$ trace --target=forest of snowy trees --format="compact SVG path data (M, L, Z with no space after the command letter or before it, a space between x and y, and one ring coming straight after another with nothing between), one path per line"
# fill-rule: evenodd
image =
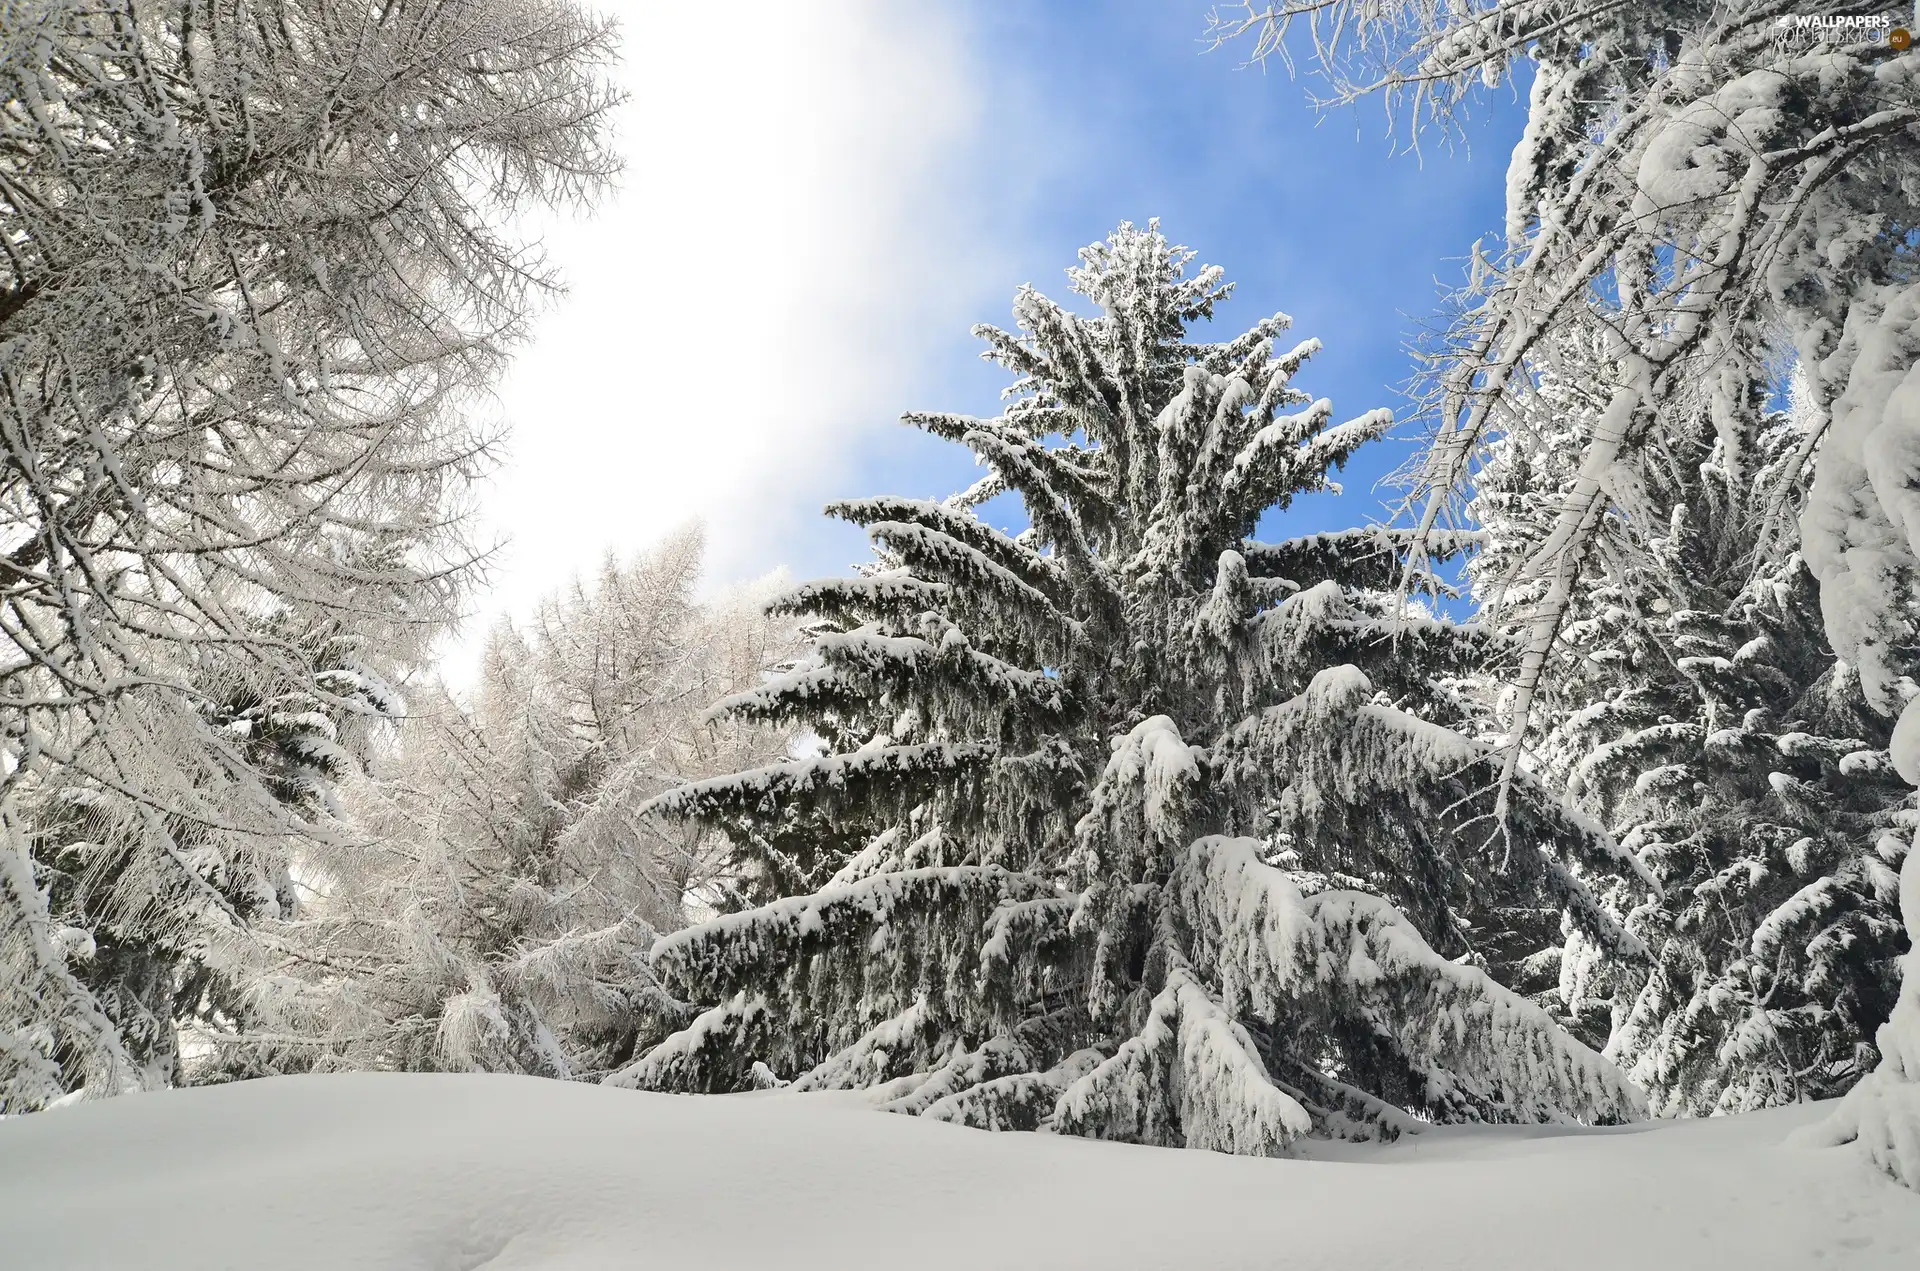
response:
M855 491L825 512L866 532L871 556L843 576L707 588L697 529L556 587L528 618L497 622L472 685L441 683L434 649L475 598L481 561L468 522L497 448L475 410L556 280L515 229L536 206L591 206L619 173L607 131L617 30L575 0L19 0L0 18L0 967L0 1115L156 1088L328 1071L508 1072L651 1091L858 1090L877 1108L974 1126L1278 1156L1304 1136L1392 1140L1436 1122L1615 1122L1722 1115L1843 1096L1819 1132L1920 1189L1920 806L1920 56L1869 24L1783 40L1795 16L1880 12L1759 0L1312 0L1215 14L1213 36L1250 58L1312 64L1334 103L1384 95L1411 141L1441 137L1489 86L1526 83L1527 129L1507 171L1505 236L1482 242L1409 402L1314 397L1316 339L1229 312L1230 275L1155 223L1120 223L974 333L1004 384L995 417L915 409L903 422L973 462L979 480L940 499ZM1401 424L1425 432L1387 513L1294 537L1285 514Z

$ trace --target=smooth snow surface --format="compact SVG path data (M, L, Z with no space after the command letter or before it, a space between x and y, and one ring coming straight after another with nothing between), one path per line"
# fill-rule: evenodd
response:
M1782 1146L1790 1131L1821 1116L1820 1105L1714 1120L1608 1130L1437 1129L1390 1146L1314 1145L1315 1160L1252 1159L1019 1133L994 1134L869 1110L847 1095L666 1096L507 1076L342 1075L274 1079L208 1089L129 1096L0 1123L0 1266L56 1269L385 1268L819 1268L1103 1268L1533 1271L1538 1268L1913 1268L1920 1245L1920 1198L1870 1169L1856 1151Z

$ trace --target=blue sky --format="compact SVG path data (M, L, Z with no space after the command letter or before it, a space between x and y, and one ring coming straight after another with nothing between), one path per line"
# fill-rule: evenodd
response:
M1120 221L1159 217L1167 234L1225 268L1237 290L1214 324L1232 334L1277 309L1294 317L1294 336L1315 336L1326 346L1297 381L1306 392L1333 399L1337 420L1383 405L1404 413L1403 388L1413 368L1406 343L1435 316L1475 237L1496 231L1502 220L1506 162L1524 124L1524 106L1506 90L1493 92L1449 148L1430 138L1417 157L1389 132L1381 103L1320 113L1310 103L1311 80L1244 64L1250 45L1206 51L1207 3L1126 2L960 5L979 50L988 106L983 134L1006 174L983 191L979 213L1014 246L1011 275L978 319L1005 324L1014 284L1028 281L1059 296L1077 249ZM1375 484L1407 458L1409 445L1388 443L1365 450L1343 477L1344 495L1307 499L1261 527L1268 537L1353 525L1381 513ZM969 458L953 446L897 437L861 457L859 490L943 494L972 480ZM978 345L957 328L926 366L926 398L902 406L994 414L1005 373L977 362ZM803 572L830 570L839 559L830 551ZM857 554L829 531L816 542Z
M879 0L820 0L803 7L747 0L732 43L717 51L708 28L662 4L623 10L631 102L618 123L629 167L621 191L589 221L532 224L573 289L545 318L500 394L500 412L513 430L512 456L482 503L485 532L508 542L475 612L523 614L536 596L611 551L633 552L691 517L707 522L716 587L783 567L799 578L840 572L865 553L858 532L817 515L826 499L859 494L945 495L975 478L969 454L895 424L908 408L994 414L1004 374L979 362L970 324L1003 321L1020 282L1060 295L1077 249L1122 221L1152 218L1239 284L1216 325L1237 330L1278 308L1327 346L1298 381L1345 419L1380 404L1402 409L1409 337L1436 314L1474 239L1500 225L1506 161L1523 123L1523 104L1495 89L1450 149L1430 142L1418 159L1389 137L1379 103L1321 114L1308 103L1309 81L1242 65L1246 49L1205 52L1207 4L1176 0L1009 4L979 0L902 7ZM1406 446L1386 443L1348 470L1345 496L1310 499L1261 532L1267 536L1359 523L1379 513L1373 483L1406 457ZM448 658L453 677L478 646L476 622Z

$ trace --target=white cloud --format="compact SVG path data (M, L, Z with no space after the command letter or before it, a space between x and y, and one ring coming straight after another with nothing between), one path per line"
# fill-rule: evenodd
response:
M621 6L628 101L616 123L628 167L620 191L589 220L551 225L543 238L571 293L543 317L501 389L500 406L512 429L511 459L482 495L483 535L510 538L474 620L446 659L453 679L467 678L484 628L499 611L523 616L537 597L611 550L631 552L696 516L707 521L714 579L722 582L772 567L792 534L810 532L822 501L840 492L849 460L894 417L933 340L951 335L999 279L966 201L981 108L964 33L936 7L875 0L748 1L719 7L657 3Z

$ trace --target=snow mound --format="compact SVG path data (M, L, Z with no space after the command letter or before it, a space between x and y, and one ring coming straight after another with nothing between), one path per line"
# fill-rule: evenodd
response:
M186 1269L417 1268L822 1268L1247 1268L1619 1268L1910 1268L1920 1241L1920 1199L1870 1168L1858 1151L1783 1146L1792 1131L1824 1115L1820 1104L1730 1118L1608 1130L1438 1128L1389 1146L1311 1145L1315 1159L1249 1159L1032 1134L992 1134L867 1110L857 1096L774 1093L719 1097L648 1095L525 1077L357 1074L273 1079L215 1088L131 1096L0 1122L0 1262L13 1267Z

